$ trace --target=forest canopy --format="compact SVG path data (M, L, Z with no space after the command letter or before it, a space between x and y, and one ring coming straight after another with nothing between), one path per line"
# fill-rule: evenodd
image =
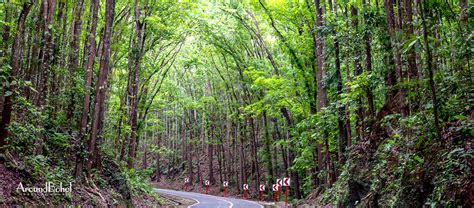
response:
M106 205L110 204L102 189L113 187L127 206L136 203L132 198L144 193L153 194L152 184L164 180L179 185L186 176L192 186L200 186L205 179L218 186L227 180L236 189L234 194L241 193L242 184L249 184L255 195L260 184L272 185L278 177L291 177L290 202L296 205L304 204L372 207L473 206L473 93L472 29L473 4L466 0L217 0L103 0L2 0L0 4L0 23L2 39L0 46L0 158L5 187L0 202L10 205L27 203L21 195L15 194L16 183L27 180L32 184L51 180L79 184L85 191L100 196ZM51 199L53 203L90 204L88 200L79 201L67 197ZM38 195L30 203L49 204Z

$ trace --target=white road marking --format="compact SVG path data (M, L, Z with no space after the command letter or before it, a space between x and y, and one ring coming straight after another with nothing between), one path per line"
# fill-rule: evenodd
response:
M200 204L200 201L194 198L190 197L188 197L188 198L193 200L197 202L196 203L189 206L187 207L189 208L196 205Z
M197 202L187 207L190 208L191 208L200 204L201 204L201 201L192 195L199 195L202 197L210 198L227 203L230 205L229 208L233 208L234 206L234 204L230 201L226 200L221 197L219 197L211 195L206 195L198 193L190 192L181 192L172 190L160 189L155 189L155 191L160 192L158 193L173 195L181 197L188 198ZM249 201L245 200L246 202L255 203L250 201ZM263 208L264 207L258 204L259 206ZM174 195L173 192L176 192Z

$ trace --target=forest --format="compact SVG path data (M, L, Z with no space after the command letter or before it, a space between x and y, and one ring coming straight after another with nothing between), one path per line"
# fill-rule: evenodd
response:
M289 202L292 206L361 207L474 207L474 134L473 31L474 6L470 0L115 0L0 0L0 181L0 206L59 206L70 205L106 207L151 207L168 206L174 200L155 192L155 188L183 190L185 177L192 192L202 192L205 181L209 181L212 195L222 195L222 182L228 182L228 195L240 199L244 183L249 185L249 199L258 201L259 185L267 184L264 201L273 201L271 186L277 178L290 177ZM20 182L24 187L42 187L49 182L73 185L70 193L25 193L18 190Z

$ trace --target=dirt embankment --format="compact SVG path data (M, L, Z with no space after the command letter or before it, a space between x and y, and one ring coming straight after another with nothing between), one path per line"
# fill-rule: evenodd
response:
M174 202L165 198L159 201L154 197L143 193L132 196L125 180L120 174L111 167L101 175L92 180L87 179L81 183L72 182L72 188L70 192L51 193L39 191L32 192L24 191L18 188L20 183L25 188L44 188L47 180L43 177L34 175L24 166L22 161L7 154L7 155L0 155L0 207L22 206L27 207L46 207L65 206L70 205L86 207L129 207L133 206L138 207L150 207L173 206ZM69 187L69 182L67 185L63 184L63 187Z

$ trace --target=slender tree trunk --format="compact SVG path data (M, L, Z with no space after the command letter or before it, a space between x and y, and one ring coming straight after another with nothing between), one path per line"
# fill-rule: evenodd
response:
M366 69L370 74L372 71L372 50L371 43L372 45L370 30L366 28L364 32L365 52L366 58ZM372 88L371 86L368 86L366 90L367 98L368 111L368 115L369 119L373 119L374 113L375 115L374 99L373 95ZM369 11L364 11L364 24L365 22L367 28L370 23L368 15L367 12ZM364 0L364 5L367 9L370 5L370 0ZM371 126L370 123L366 126Z
M0 57L6 57L8 53L8 41L10 38L10 24L3 24L2 41L3 44L0 46L2 47L0 51ZM4 90L0 90L1 93L0 98L0 115L4 114L3 113L3 107L5 99L4 95L3 97ZM8 6L4 6L5 17L4 22L10 22L10 18L11 18L10 14L10 10ZM4 62L0 62L0 64L7 64L9 60L4 60ZM1 139L0 140L0 147L3 145ZM1 116L0 119L2 118ZM2 125L1 123L0 126Z
M237 126L237 131L239 132L238 136L240 140L239 156L240 158L240 169L241 181L241 185L237 187L240 193L241 187L242 184L247 183L246 165L246 161L244 153L245 144L244 141L244 136L242 136L246 134L240 134L241 130L245 131L245 127L240 128L240 121Z
M251 144L252 148L251 148L253 156L254 156L253 161L253 166L255 171L256 177L255 190L258 190L260 181L260 170L259 165L257 148L258 148L258 140L257 136L258 126L257 128L253 118L250 117L248 120L248 124L251 127L250 132L252 140Z
M60 99L59 96L53 96L60 94L60 89L62 89L62 77L59 73L55 73L54 74L55 70L51 70L53 71L50 85L51 85L50 95L54 95L48 100L48 104L53 107L50 113L50 117L56 117L56 112L60 112L59 111L60 106L58 104ZM65 47L65 45L61 45L62 41L60 40L67 34L67 30L55 30L52 36L53 51L51 59L51 66L64 67L60 65L62 58L62 52L61 48ZM60 1L59 0L57 8L56 24L55 28L61 28L61 23L65 24L67 18L63 18L65 9L66 2Z
M31 80L33 85L36 89L38 89L40 80L39 76L40 76L39 68L41 56L42 56L42 50L41 43L43 27L40 26L43 25L44 20L43 19L43 15L38 15L35 19L36 26L35 27L35 34L32 48L31 57L32 60L30 65L29 70L32 75L27 75L33 77L29 80ZM35 95L31 95L30 87L26 89L25 97L33 103L36 103L36 98L37 94ZM42 14L44 9L42 3L38 6L39 8L39 13ZM36 3L39 4L38 0Z
M397 28L395 20L394 8L393 7L394 3L393 0L385 0L384 8L385 6L385 8L388 26L388 32L390 37L390 41L391 47L393 51L393 60L395 64L395 70L397 78L399 83L403 83L403 76L401 59L401 55L399 51L398 41L396 36ZM399 99L401 104L400 109L402 116L407 116L408 114L407 107L405 101L405 95L406 91L402 86L399 91L400 93Z
M222 175L223 167L222 169L223 159L222 148L222 144L220 144L216 146L217 150L218 166L219 182L222 183L223 179L223 173Z
M0 46L2 47L0 51L0 57L6 57L8 53L9 46L8 43L10 35L10 25L8 24L2 24L4 25L2 35L2 41L4 43ZM4 10L5 14L5 17L4 22L8 23L9 22L10 22L9 8L7 7L6 6ZM4 100L5 98L2 93L0 96L0 115L4 113L3 112ZM0 64L7 64L8 60L4 60L4 62L0 62ZM1 141L0 142L0 146L2 146L3 145Z
M424 45L426 52L426 62L428 73L429 83L431 94L433 105L433 112L435 128L437 135L438 139L442 139L440 126L439 122L438 109L438 104L435 84L434 81L433 69L432 62L433 59L431 51L428 40L428 32L426 20L426 16L425 18L427 8L425 5L421 5L424 3L419 3L421 16L422 17L423 33Z
M338 108L338 119L339 141L339 163L344 164L346 159L345 156L345 150L347 146L347 139L348 135L347 135L345 123L346 117L346 109L344 104L341 104ZM340 97L342 94L343 85L342 84L341 68L340 57L340 51L339 40L337 36L337 31L333 28L333 34L335 53L335 75L337 82L337 93L339 97L338 99L342 99ZM337 17L337 8L335 4L333 12Z
M128 159L128 167L131 168L134 166L134 162L136 155L137 144L138 134L138 94L140 83L140 66L143 50L144 35L143 37L144 22L140 20L140 14L141 12L138 4L138 0L135 0L135 4L134 9L135 20L136 32L137 38L134 44L132 52L132 56L134 71L134 76L132 84L132 96L131 109L130 107L131 113L130 125L131 127L131 136L129 152Z
M286 150L283 145L280 145L283 167L285 175L289 175L288 155ZM286 139L287 138L282 135L278 125L278 123L276 119L273 120L275 132L277 136L276 138L282 139ZM277 176L281 174L276 173L275 175ZM275 153L274 152L276 158L277 156L275 151ZM274 163L277 164L278 164L278 162Z
M3 42L2 46L2 50L0 52L0 57L6 57L6 56L8 53L8 41L10 37L10 25L8 24L3 24L2 40ZM10 14L9 9L6 5L4 10L5 14L5 17L4 22L6 23L10 22L10 18L11 18ZM4 103L0 103L0 107L2 107ZM1 113L1 108L0 111Z
M12 48L11 65L11 69L9 77L8 77L10 84L7 89L5 89L4 101L3 102L3 107L0 125L0 148L7 144L5 139L8 137L8 132L7 128L11 121L12 110L13 104L13 97L15 89L15 84L12 83L16 78L19 71L20 61L21 43L23 35L25 28L25 22L30 10L32 4L28 2L23 4L21 12L18 21L17 28L17 32L15 36Z
M69 72L69 83L71 88L69 90L69 102L67 110L67 118L73 120L74 118L75 92L75 87L74 89L75 83L74 78L78 65L78 59L77 55L79 54L79 46L80 36L82 28L82 20L81 20L83 8L83 0L77 0L74 8L73 21L71 28L72 34L72 39L70 43L70 48L71 48L69 56L69 66L68 64Z
M122 136L122 125L124 120L125 108L124 110L126 100L127 98L127 91L128 87L126 88L125 89L123 94L120 98L120 105L118 110L119 116L118 121L116 127L116 133L115 137L114 146L117 152L117 153L121 153L121 146L124 145L125 145L123 141L122 144L120 140ZM117 154L116 157L119 158L123 158L123 155Z
M408 39L414 35L413 22L413 10L412 6L413 4L413 0L404 0L405 12L405 23L404 25L405 35ZM418 80L420 76L418 72L417 64L417 60L416 53L414 48L411 48L407 53L408 76L410 80L410 81L414 81ZM417 98L410 100L410 104L408 110L407 108L408 111L412 110L414 111L418 110L420 104L418 98ZM417 94L418 94L418 92L416 88L415 88L410 89Z
M38 89L39 89L38 95L36 101L36 107L42 107L47 96L51 59L53 56L52 32L51 21L52 23L52 17L54 14L54 10L56 2L55 0L43 0L43 8L42 13L44 22L43 29L43 43L44 41L43 51L40 68L41 78Z
M208 136L209 134L207 151L208 155L208 167L209 171L208 176L208 180L209 180L211 184L215 184L214 172L213 168L214 148L213 140L214 136L214 125L211 118L211 120L208 122L211 122L209 131Z
M144 133L143 144L143 150L142 165L142 169L147 169L148 164L147 163L147 148L148 144L147 139L148 139L149 131L147 131Z
M86 131L87 127L90 108L90 104L91 98L90 93L92 86L92 80L93 72L94 60L96 56L96 34L98 14L99 0L92 0L90 7L90 21L89 30L87 33L87 41L85 49L88 53L86 57L85 65L86 77L85 89L82 114L80 122L79 136L81 140L80 152L85 148L85 140ZM76 157L76 161L75 178L81 177L84 163L84 155L79 152Z
M357 140L361 140L364 136L365 131L364 118L364 112L362 98L360 94L357 98L356 122ZM354 59L354 76L359 76L362 72L362 67L360 61L361 54L359 48L358 42L356 42L354 49L355 58ZM353 25L355 31L358 31L358 11L356 7L355 6L351 6L350 10L352 18L352 27Z
M103 119L101 116L104 107L105 97L105 93L106 89L109 66L111 45L112 31L113 27L115 4L115 0L106 0L105 25L103 37L103 44L101 52L101 57L100 61L99 74L97 81L96 88L96 98L94 101L94 111L92 119L92 123L91 134L88 146L89 158L87 164L87 170L90 175L92 167L94 159L93 154L97 148L96 143L100 131L99 124Z
M272 146L269 132L269 128L267 116L266 111L264 111L263 114L263 119L264 127L263 125L265 137L265 157L267 169L268 178L267 178L269 185L270 183L271 185L275 178L274 177L273 167L272 160L271 154L272 156L271 147Z
M226 167L226 174L225 179L226 181L230 181L230 179L233 175L234 176L232 168L234 167L234 159L235 155L232 147L231 144L233 140L233 138L231 142L231 135L232 125L230 121L228 120L227 119L226 126L226 145L225 149L223 149L226 160L225 159Z
M316 40L316 46L315 55L317 63L316 62L317 68L317 98L318 104L317 108L318 112L327 106L328 101L327 94L327 87L324 80L326 76L325 68L324 63L325 65L324 54L324 35L318 29L318 34ZM317 172L313 173L314 175L316 185L319 185L321 181L316 175L316 173L324 169L324 164L322 150L322 143L318 142L316 145L316 152L315 157L317 164ZM316 12L316 27L319 28L323 27L324 23L323 2L320 0L315 0ZM329 138L324 138L325 140Z
M194 182L193 167L193 143L192 145L194 133L195 132L194 128L192 128L193 121L190 116L189 120L190 124L189 122L190 129L189 127L189 139L187 145L187 153L186 151L187 157L187 162L188 168L187 166L188 172L188 176L191 182ZM194 116L195 112L193 109L193 114Z
M295 198L299 199L301 198L300 181L300 177L297 171L290 171L290 174L293 181L294 179L294 188L293 190ZM294 124L291 116L289 111L285 108L281 108L281 112L283 116L286 120L288 128L289 128L286 132L286 140L290 140L291 131L289 129L293 128ZM288 149L288 157L284 159L286 159L289 167L291 166L295 158L295 154L293 149L291 147L289 148Z
M405 33L408 38L414 35L413 22L413 7L412 9L413 1L411 0L404 0L405 12ZM412 49L408 51L407 59L408 65L408 77L411 79L417 79L420 77L419 76L416 65L416 60L415 51L416 50Z
M156 172L157 178L156 176L156 181L159 182L161 181L161 175L162 171L161 170L162 166L161 161L161 155L159 151L158 151L156 155ZM156 137L157 149L159 150L161 149L161 145L162 133L160 132L158 132ZM156 114L157 119L162 119L160 111L157 111ZM166 117L164 120L165 127L167 130L168 126L168 122ZM155 131L153 131L153 135L155 135ZM154 136L153 137L154 139Z
M240 166L240 158L237 157L241 155L238 152L237 147L238 149L239 133L239 128L240 130L239 124L234 121L233 120L232 125L234 132L234 137L232 140L232 151L234 156L233 163L234 167L233 172L235 173L236 185L238 188L236 189L240 190L239 187L241 187L241 180L242 176L241 173L241 168L238 169L236 168ZM239 161L239 165L238 163Z

